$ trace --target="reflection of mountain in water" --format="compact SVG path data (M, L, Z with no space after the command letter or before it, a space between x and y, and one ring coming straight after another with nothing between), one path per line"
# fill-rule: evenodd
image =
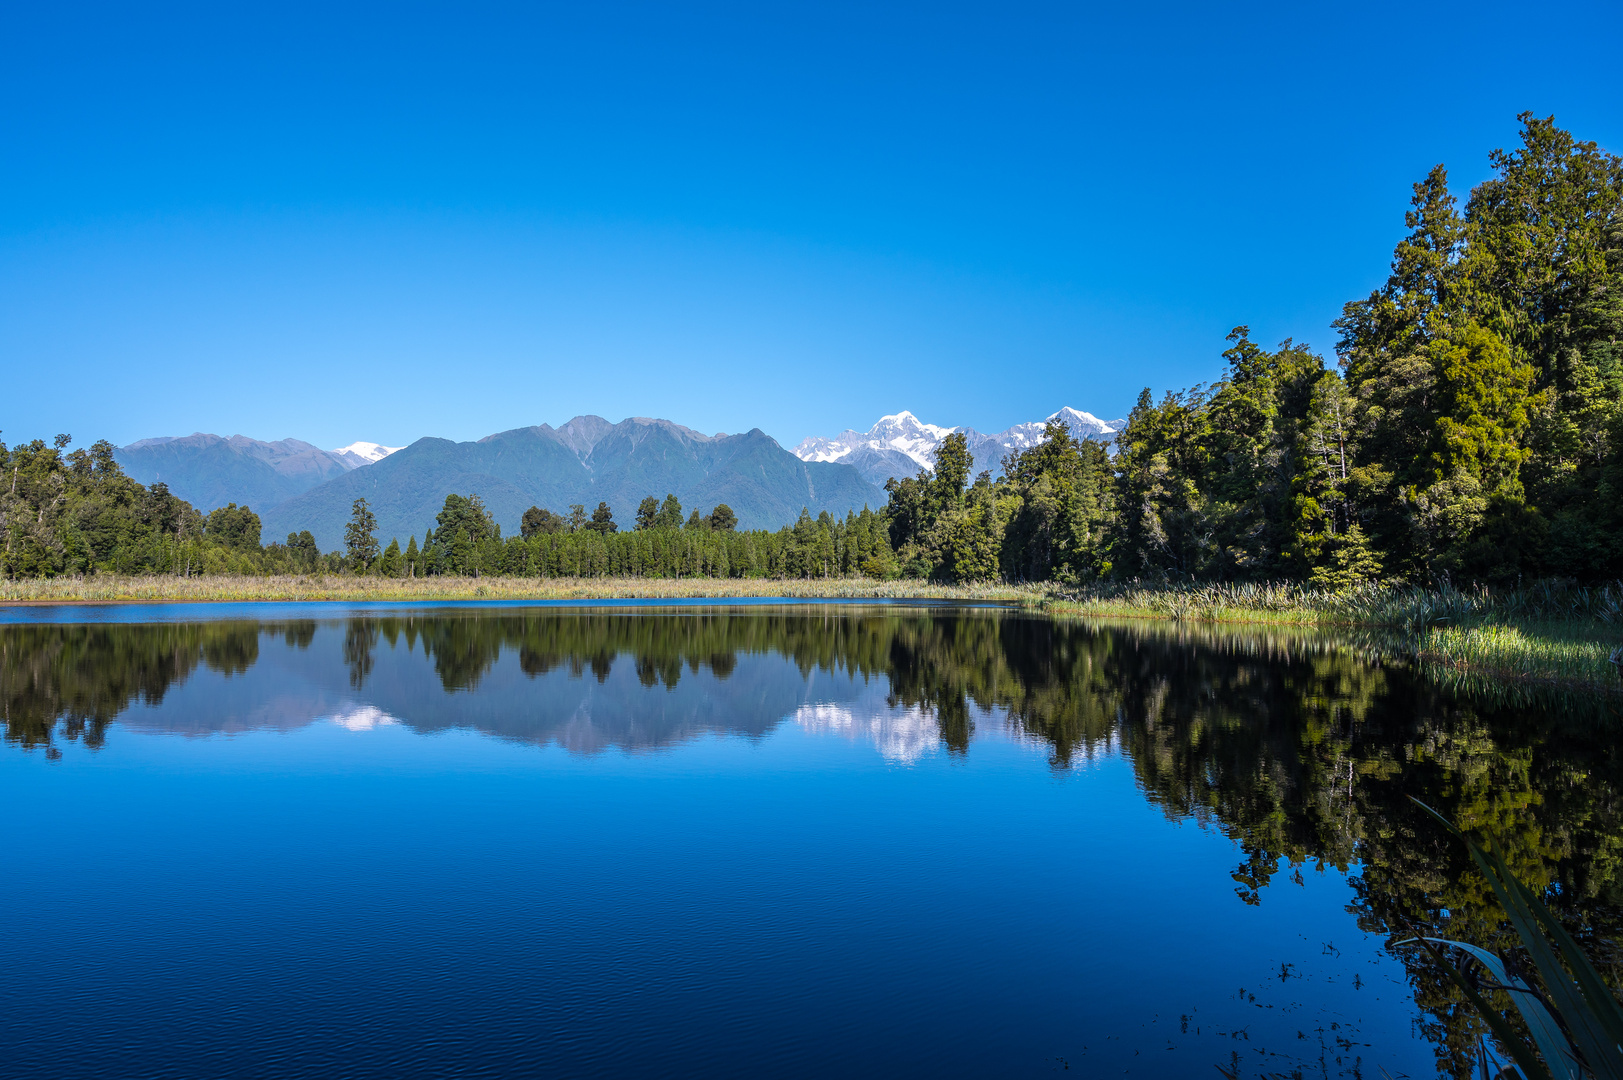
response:
M794 722L812 734L835 735L851 740L861 739L872 743L886 760L903 764L913 764L940 746L940 727L934 713L923 706L895 704L876 686L851 701L831 701L824 698L801 705L793 714Z
M527 743L555 742L575 751L654 748L708 732L762 735L812 702L832 706L870 699L882 649L859 663L849 649L826 650L821 626L799 618L747 615L469 617L460 615L257 626L251 623L0 627L8 739L26 746L49 745L54 731L100 745L113 718L136 730L196 735L294 729L323 719L358 732L397 722L423 733L463 727ZM222 678L193 677L199 663Z
M789 718L813 732L871 740L889 760L909 763L930 752L969 753L976 726L1004 725L1047 746L1056 770L1096 754L1118 755L1130 763L1144 796L1172 818L1195 820L1232 836L1242 860L1234 873L1239 901L1267 904L1270 884L1320 862L1353 869L1354 905L1368 929L1408 937L1417 929L1502 949L1511 938L1462 852L1408 800L1413 794L1469 827L1493 831L1519 875L1538 886L1614 981L1623 981L1623 963L1609 942L1623 929L1623 762L1613 701L1521 700L1444 689L1404 666L1377 663L1347 643L1284 630L1213 630L1145 623L1112 627L1003 612L894 607L601 614L581 611L369 617L317 622L0 626L0 700L8 742L48 749L63 736L99 746L109 723L187 734L294 728L322 718L357 731L398 723L424 733L459 728L580 751L658 747L714 731L759 736ZM1419 1004L1431 1013L1445 1073L1465 1069L1475 1031L1454 984L1422 955L1405 955Z

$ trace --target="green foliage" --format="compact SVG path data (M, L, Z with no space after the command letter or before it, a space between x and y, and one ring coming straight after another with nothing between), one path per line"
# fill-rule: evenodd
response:
M1123 511L1117 526L1113 560L1118 571L1138 576L1239 580L1305 576L1321 563L1349 523L1344 508L1346 432L1346 396L1338 378L1307 348L1286 340L1272 353L1251 343L1247 327L1231 331L1227 376L1214 386L1166 395L1158 406L1145 390L1118 439L1118 499Z
M261 521L246 505L240 508L233 502L210 512L206 519L205 532L208 537L227 547L240 551L258 550L261 546Z
M1326 536L1314 552L1314 565L1308 579L1310 585L1336 593L1345 593L1378 580L1381 573L1381 562L1372 550L1360 526L1355 523L1342 532Z
M1212 385L1140 397L1111 450L1051 422L1040 442L972 480L966 436L954 432L939 445L933 469L886 482L887 506L840 520L804 509L792 526L738 533L738 514L790 513L781 465L808 484L813 473L766 455L748 468L783 480L770 501L736 489L709 514L685 511L675 494L642 497L631 533L619 534L606 498L590 516L580 502L561 515L535 504L506 543L478 496L449 495L421 549L400 554L406 575L475 573L825 576L839 573L953 582L1138 580L1223 583L1292 582L1348 594L1373 581L1430 583L1442 575L1498 585L1541 576L1593 581L1623 578L1623 160L1525 113L1519 148L1489 155L1493 171L1460 208L1440 164L1416 184L1385 283L1341 312L1336 372L1308 347L1287 341L1268 351L1239 326L1229 334L1222 377ZM204 518L158 483L147 489L123 476L107 442L65 455L70 438L0 451L0 570L12 577L96 572L309 572L327 565L307 531L261 549L257 515L230 505ZM419 507L443 496L427 480L459 453L479 456L481 474L523 467L533 477L579 469L576 453L525 428L469 448L427 439L391 462L400 490L377 498ZM355 499L345 537L348 565L362 571L377 562L376 521L365 499ZM678 455L671 431L639 421L647 445L703 471L692 445ZM624 486L606 491L584 474L557 501L585 489L630 506ZM749 436L748 452L766 454L768 439Z
M650 527L673 529L680 528L683 523L681 503L674 494L667 494L654 517Z
M89 448L66 452L72 439L60 435L49 446L40 439L12 449L0 442L0 574L10 578L92 574L103 572L191 575L210 573L298 572L318 557L312 542L307 550L299 543L260 545L258 517L245 507L228 507L214 513L210 522L160 482L147 487L130 480L116 462L112 445L102 440Z
M1416 578L1444 570L1492 580L1548 572L1593 579L1623 574L1617 515L1617 417L1623 409L1623 374L1618 347L1623 317L1623 161L1556 128L1553 119L1524 114L1520 148L1490 154L1494 175L1473 190L1462 215L1439 165L1417 186L1407 221L1412 233L1397 247L1386 286L1344 310L1339 351L1355 401L1354 467L1341 493L1367 531L1389 572Z
M364 572L371 568L379 556L379 546L375 535L376 519L364 498L354 500L351 519L345 531L346 552L350 568L358 572Z
M712 530L731 531L737 528L738 521L737 516L727 504L723 503L717 505L708 518L709 526Z
M618 531L618 526L613 520L612 511L606 501L601 501L593 513L591 521L586 523L584 527L600 534L610 534Z
M523 515L521 521L521 535L526 539L541 533L555 533L565 531L568 527L568 522L561 516L548 509L532 506Z
M1476 841L1424 803L1413 800L1463 842L1530 957L1543 993L1509 972L1502 960L1480 947L1429 937L1417 938L1460 989L1528 1079L1561 1077L1576 1080L1585 1077L1623 1078L1623 1008L1583 950L1536 894L1511 869L1497 840L1490 836L1484 844ZM1524 1039L1501 1012L1492 1006L1458 968L1444 960L1435 945L1454 945L1471 953L1493 973L1500 988L1506 989L1531 1038Z
M320 560L320 553L313 536L307 529L296 533L289 533L285 544L291 568L297 572L308 573L315 570Z
M396 538L392 538L390 543L381 556L375 566L375 571L382 576L399 578L405 575L405 557Z
M464 496L454 493L446 496L442 509L436 518L436 527L430 533L421 552L425 573L477 576L487 571L499 571L502 547L499 527L479 496ZM575 510L584 518L584 508L577 506Z

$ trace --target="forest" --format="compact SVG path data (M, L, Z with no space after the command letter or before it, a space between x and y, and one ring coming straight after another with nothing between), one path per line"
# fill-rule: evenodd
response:
M357 500L343 551L320 553L308 532L263 544L257 514L234 504L204 515L157 484L145 488L122 474L108 442L69 452L70 436L0 450L0 573L9 578L88 574L354 573L412 577L426 575L820 577L861 575L945 581L1294 581L1339 591L1367 582L1602 580L1623 577L1623 159L1531 114L1521 115L1520 146L1490 153L1491 175L1459 203L1440 164L1416 184L1385 284L1342 308L1332 360L1291 340L1269 350L1235 327L1214 383L1140 398L1113 444L1076 440L1057 422L1042 441L973 478L963 435L946 439L931 469L887 483L888 504L878 511L802 517L776 531L739 531L727 506L684 513L674 496L648 496L623 530L606 504L527 511L519 536L504 537L477 495L452 494L426 535L381 543L365 501Z

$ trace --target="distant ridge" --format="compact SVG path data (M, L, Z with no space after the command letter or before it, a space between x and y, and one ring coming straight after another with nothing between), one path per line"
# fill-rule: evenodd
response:
M236 435L228 437L196 432L191 436L143 439L116 450L115 457L127 474L142 484L165 482L173 493L205 512L232 502L258 509L271 507L368 462L358 454L325 450L293 438L267 442ZM366 442L355 446L377 446Z
M806 461L850 464L871 483L882 486L889 477L904 477L933 466L935 452L947 435L962 431L974 458L974 472L988 470L998 476L1003 456L1014 450L1025 449L1041 441L1048 421L1063 420L1076 438L1109 441L1125 426L1125 420L1104 421L1087 412L1065 407L1041 421L1018 424L1002 432L986 435L969 428L942 427L925 423L906 410L882 417L867 433L847 430L832 438L808 437L793 450L796 456Z
M342 474L261 512L267 538L308 528L324 550L340 546L354 499L364 497L377 517L380 539L420 537L433 523L448 493L480 495L508 536L516 533L523 512L533 504L562 513L573 503L592 509L601 501L608 502L621 529L630 529L640 500L674 493L687 509L711 510L718 502L730 505L743 528L776 528L793 522L803 507L837 514L884 505L885 496L848 464L801 461L757 428L743 434L708 436L667 420L635 417L616 423L590 415L576 417L557 428L545 424L497 433L471 443L426 437L369 465Z

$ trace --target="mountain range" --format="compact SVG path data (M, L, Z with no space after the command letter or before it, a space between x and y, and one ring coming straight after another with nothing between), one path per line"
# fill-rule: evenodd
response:
M1048 421L1063 420L1076 438L1109 441L1125 426L1125 420L1103 421L1089 413L1066 407L1040 422L1021 423L996 434L983 434L971 428L943 427L924 423L908 411L882 417L867 433L848 430L832 438L812 437L803 440L792 452L803 461L849 464L869 482L880 487L891 477L903 478L933 467L935 451L948 435L962 431L975 463L971 475L987 469L995 476L1001 472L1002 458L1010 452L1025 449L1041 441Z
M598 416L579 416L555 429L547 424L504 431L470 443L425 437L401 449L363 441L331 451L292 438L271 442L206 434L140 440L116 451L126 473L146 485L159 481L204 512L233 502L258 511L267 541L308 529L324 551L339 548L355 498L367 498L382 540L420 535L432 526L447 493L479 494L507 536L516 534L523 512L533 505L564 513L572 505L608 502L622 528L628 528L643 497L675 494L686 508L707 512L720 502L732 507L742 528L777 528L796 519L802 507L837 514L884 505L883 480L929 468L942 438L964 431L979 469L998 471L1003 454L1039 442L1045 424L1025 423L993 435L921 423L909 411L882 418L867 434L847 431L833 439L806 439L791 453L757 428L743 434L706 435L670 421L637 417L614 423ZM1109 439L1122 426L1070 408L1056 413L1081 438Z
M360 466L371 464L397 449L359 442L338 450L325 450L293 438L266 443L239 435L227 438L196 432L191 436L144 439L121 448L114 455L127 474L142 484L165 482L173 492L205 512L232 502L253 507L269 507L293 497Z

